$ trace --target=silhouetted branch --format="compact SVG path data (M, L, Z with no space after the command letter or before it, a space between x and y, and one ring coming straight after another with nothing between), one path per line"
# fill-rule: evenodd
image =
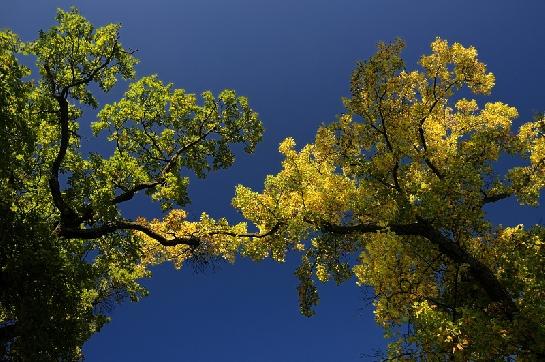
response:
M456 263L467 264L472 277L479 283L490 299L494 302L501 303L504 308L503 312L507 318L511 320L519 311L510 294L498 280L490 269L486 265L476 258L471 255L459 245L454 242L423 220L419 220L419 222L407 224L391 224L387 226L380 226L376 224L340 225L335 225L327 223L323 223L320 227L321 231L334 234L345 235L363 233L373 233L383 231L389 231L401 236L417 236L424 237L438 248L440 252Z

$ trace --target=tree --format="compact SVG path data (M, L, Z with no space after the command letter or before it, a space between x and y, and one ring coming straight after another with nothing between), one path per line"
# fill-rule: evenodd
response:
M463 98L472 94L489 94L495 78L477 58L477 50L438 39L432 43L432 53L421 58L419 70L408 72L401 58L402 42L380 45L377 54L357 66L352 76L351 97L345 100L347 113L318 130L315 142L296 151L294 139L288 138L279 147L285 158L280 173L267 177L262 193L239 185L233 203L258 231L248 232L246 222L231 226L225 219L215 220L204 213L199 221L188 221L182 207L188 203L188 180L181 172L193 171L199 178L214 170L231 166L235 160L231 145L242 143L250 153L262 136L262 125L246 99L227 89L216 97L206 91L200 99L151 75L132 82L120 101L103 106L91 126L94 134L112 141L112 155L82 152L80 134L84 110L98 107L95 89L107 92L121 79L133 79L136 57L118 41L119 25L111 24L96 29L75 10L57 13L58 24L26 44L9 31L0 32L0 223L0 340L2 360L73 360L81 357L81 344L107 322L108 309L124 299L138 300L147 293L138 280L149 275L148 266L171 259L178 267L188 260L217 257L233 260L238 253L258 260L270 256L281 261L289 250L301 251L301 264L297 270L301 312L310 316L319 299L314 280L343 282L355 275L359 284L373 287L376 318L392 339L386 357L391 360L541 360L545 359L545 315L542 302L545 295L545 227L491 225L482 208L513 196L522 204L536 205L545 181L545 119L541 116L513 131L511 127L518 111L497 101L479 108L476 100ZM126 219L118 207L144 191L168 213L162 220ZM493 166L504 153L520 157L521 165L501 174ZM18 56L34 56L40 77L29 81L30 70L19 63Z
M0 334L1 358L12 360L73 360L81 357L81 345L108 320L107 313L112 305L125 299L137 300L147 293L138 280L149 275L148 266L161 261L160 249L169 247L179 260L215 256L231 258L235 250L225 243L205 242L190 234L179 235L170 230L158 230L146 219L129 220L122 215L118 205L130 201L137 192L145 192L166 211L186 205L189 201L187 194L188 178L182 176L181 170L191 171L203 178L211 171L231 166L235 160L231 145L242 143L246 152L252 152L262 133L262 124L246 99L229 90L224 90L216 97L209 91L201 95L202 102L195 96L162 81L153 75L131 82L122 100L103 106L91 128L95 135L105 134L114 147L110 156L95 153L85 154L80 147L83 110L97 107L96 89L107 92L121 79L133 79L137 62L133 51L126 50L119 41L119 25L111 24L96 28L75 10L67 11L57 10L57 25L44 32L33 42L23 43L10 31L0 31L0 146L2 150L0 161ZM24 55L34 56L39 74L37 79L29 80L30 70L19 63L18 58ZM180 220L185 214L179 210L172 213L165 221ZM226 223L203 216L202 224Z
M498 360L515 359L532 361L545 359L545 314L543 301L545 296L545 229L542 225L495 226L485 218L483 207L513 196L522 204L536 205L545 181L545 118L539 117L513 132L511 123L517 116L517 109L499 102L487 103L480 109L476 100L465 98L473 94L490 94L495 78L478 59L476 49L437 38L431 45L431 54L420 57L419 70L407 71L400 54L404 46L401 41L379 45L377 53L367 61L358 64L352 75L350 98L344 100L347 111L334 122L319 128L314 142L296 151L294 139L288 138L278 148L285 158L280 173L266 178L262 193L239 185L233 204L262 231L275 230L263 238L251 238L241 246L244 253L258 259L270 256L281 261L288 250L301 250L302 256L296 275L300 278L299 293L302 313L310 317L319 298L314 280L343 282L354 275L359 285L373 287L376 319L392 340L387 351L387 360ZM504 154L515 155L522 164L502 174L493 167ZM358 262L351 266L354 254L359 256Z

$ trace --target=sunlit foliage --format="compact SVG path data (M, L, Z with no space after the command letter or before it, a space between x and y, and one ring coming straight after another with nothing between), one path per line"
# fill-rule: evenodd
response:
M333 123L319 127L314 143L298 148L291 137L281 143L279 149L284 158L279 174L268 176L261 193L239 185L232 203L250 223L229 224L225 219L216 220L204 213L198 221L189 221L183 208L188 202L188 170L201 177L214 170L231 166L234 161L233 144L242 144L246 152L252 152L264 129L246 99L227 89L216 96L206 91L199 97L165 83L153 75L134 80L136 57L119 42L119 25L111 24L96 29L76 11L58 11L56 25L26 44L10 31L0 31L0 214L0 342L2 358L20 360L73 360L81 357L81 345L107 321L107 312L114 304L127 298L137 300L147 293L138 280L149 275L148 266L170 260L179 268L190 259L223 258L232 262L238 254L257 260L269 257L282 262L289 250L301 253L298 292L302 314L310 316L319 300L315 280L342 282L354 277L359 285L373 288L376 319L391 340L385 357L391 360L545 360L545 228L539 225L495 226L485 218L483 207L513 196L522 204L536 205L545 181L545 119L541 116L515 130L512 126L518 110L499 101L480 105L473 95L490 95L495 79L478 58L476 49L436 38L416 70L408 71L400 55L404 43L380 44L377 53L354 69L346 111ZM111 154L82 153L83 111L98 107L97 90L108 91L123 79L130 82L122 99L101 107L90 127L94 135L111 141ZM126 219L118 206L144 191L166 211L162 219ZM502 155L509 154L521 162L503 175L493 167ZM35 76L17 60L25 54L34 58L39 74Z
M149 275L148 266L166 259L159 247L166 244L179 263L188 258L217 256L232 259L236 246L230 242L207 243L187 234L200 229L188 228L173 236L170 229L156 227L156 221L127 220L118 206L132 199L136 193L145 191L167 211L188 204L188 178L180 176L182 168L204 178L209 171L230 167L234 163L233 144L242 143L246 152L252 152L262 133L261 123L246 99L229 90L224 90L217 97L206 91L199 97L164 83L155 74L132 81L122 99L102 107L91 127L95 135L111 140L111 154L85 153L81 150L82 134L90 134L88 118L83 118L83 111L98 107L97 92L110 90L118 81L134 79L137 58L119 42L119 24L110 24L96 28L75 9L57 12L57 25L40 33L35 41L23 43L10 31L0 31L0 233L0 359L34 361L75 360L81 358L81 345L108 320L108 313L115 304L126 299L137 301L147 293L138 280ZM168 225L174 224L180 229L184 211L175 211L163 221ZM34 60L39 74L34 74L19 62L24 55ZM203 216L200 225L215 222Z
M345 99L346 112L334 122L319 128L314 143L298 149L291 137L282 142L279 149L284 157L280 173L266 178L262 193L239 185L233 204L261 230L279 229L264 238L250 240L242 245L243 253L258 259L270 256L281 261L289 250L302 250L301 264L296 274L300 279L299 293L302 313L310 316L319 298L314 282L332 279L339 283L355 275L358 285L373 287L376 320L391 339L386 357L392 360L501 360L515 358L522 360L542 360L545 349L545 278L544 228L540 226L512 226L492 225L485 217L483 207L514 195L521 204L536 205L544 183L545 119L538 118L513 131L512 122L518 116L515 108L500 102L491 102L480 106L470 95L489 94L494 86L494 76L478 58L476 49L437 38L431 45L431 54L421 56L417 70L408 71L400 55L404 43L380 44L377 53L368 60L358 64L352 75L350 98ZM518 157L522 164L500 175L493 165L505 153ZM359 263L351 263L355 255L359 255Z

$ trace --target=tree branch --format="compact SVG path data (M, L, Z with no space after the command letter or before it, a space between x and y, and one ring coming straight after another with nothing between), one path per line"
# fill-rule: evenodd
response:
M58 235L67 238L90 239L96 239L119 230L130 230L139 231L156 240L161 244L165 246L186 245L193 247L199 246L201 242L200 238L192 237L188 237L168 239L162 235L152 230L146 226L132 221L119 220L98 227L87 229L63 227L57 230Z
M72 83L66 86L57 95L57 84L54 76L48 64L44 63L44 68L49 81L52 94L59 106L59 110L58 115L60 127L60 143L59 150L50 168L50 173L48 181L50 190L54 204L61 214L61 224L66 224L74 227L78 222L77 212L67 205L62 196L59 180L59 173L60 167L66 155L69 144L70 137L68 105L67 97L70 88L89 83L101 69L105 68L110 63L117 46L117 40L113 46L111 54L101 65L96 68L86 77Z
M68 101L63 96L55 95L55 97L60 108L59 112L60 134L60 143L59 150L51 166L48 182L53 201L54 204L61 214L61 223L73 225L77 217L77 213L65 203L61 192L59 180L59 173L60 167L66 155L70 137L69 126Z
M233 232L225 231L219 231L207 233L206 236L219 235L226 235L235 237L258 238L263 238L273 234L277 232L284 223L280 222L278 222L268 231L262 234L258 233L252 233L238 234Z
M400 236L419 236L425 238L438 248L440 252L454 262L462 264L467 264L472 277L477 281L492 301L500 303L503 307L503 312L508 319L512 320L518 312L518 308L508 292L486 265L476 258L471 255L460 246L445 236L426 222L420 219L419 222L408 224L393 224L386 226L380 226L375 224L341 225L335 225L327 223L322 224L320 230L324 232L342 235L365 233L373 233L383 231L391 231Z
M204 125L205 121L209 118L213 111L210 112L203 121L199 128L199 134L198 138L182 146L174 153L172 157L167 163L161 172L161 175L163 175L170 171L174 166L177 159L182 153L188 150L197 144L202 141L211 133L215 131L217 127L215 126L205 132L203 132Z
M206 137L216 129L216 126L205 132L203 132L204 120L199 129L199 135L197 139L187 144L180 147L172 156L166 163L159 175L154 181L137 184L128 190L117 196L111 201L111 204L118 204L132 199L137 192L142 190L154 188L164 182L164 175L171 170L174 166L177 159L181 154L205 139ZM210 112L206 119L210 116L212 112Z
M493 195L487 195L487 194L483 192L484 196L482 202L483 206L484 204L493 203L503 199L508 198L513 195L510 193L506 192Z
M445 89L441 97L437 97L436 91L437 81L437 76L435 76L434 79L433 89L432 93L434 97L434 100L430 106L426 115L421 118L419 122L418 132L419 132L420 141L425 153L427 152L427 143L425 137L425 132L423 126L428 117L430 116L437 105L442 98L450 89L456 83L454 82L450 83ZM427 156L424 156L424 161L426 164L439 179L443 179L444 176L439 170L431 161Z
M262 233L249 233L239 234L227 231L216 231L207 233L199 237L194 236L184 237L174 237L171 239L165 237L159 233L154 231L146 226L135 222L123 220L120 220L94 228L87 229L64 227L60 226L57 230L57 234L65 238L92 239L96 239L119 230L128 230L139 231L156 240L162 245L167 247L179 245L187 245L193 248L198 247L202 242L203 237L218 235L226 235L236 237L244 237L263 238L276 233L283 224L282 222L275 224L268 232Z
M377 106L378 106L379 113L382 130L378 132L382 134L388 149L396 159L395 164L392 170L392 176L395 188L398 192L402 192L398 177L399 164L399 160L396 156L392 145L389 138L388 133L386 126L384 113L382 107L382 102L386 93L385 89L383 93L379 98Z
M426 164L439 179L443 179L445 177L431 161L428 157L424 157L424 161Z
M115 197L111 202L111 204L118 204L132 199L137 192L143 190L150 189L157 186L161 184L162 180L157 180L157 181L142 183L136 185L129 189L125 191L121 194Z
M95 76L103 69L109 65L113 58L115 52L118 46L118 41L116 40L112 46L112 50L109 56L107 57L106 58L102 64L98 66L90 72L87 76L87 77L74 81L65 87L65 91L67 92L69 88L76 87L80 85L87 84L92 81ZM101 59L102 57L98 58Z

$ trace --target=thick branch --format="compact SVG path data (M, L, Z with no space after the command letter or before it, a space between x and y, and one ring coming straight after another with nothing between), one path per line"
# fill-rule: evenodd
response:
M486 195L485 193L482 202L483 206L484 204L493 203L500 200L505 199L513 195L510 193L504 192L506 193L500 193L493 195Z
M161 244L165 246L186 245L193 247L197 247L201 242L200 238L192 237L188 237L168 239L162 235L152 230L146 226L135 222L120 220L97 227L88 229L74 228L61 228L57 230L59 236L67 238L90 239L96 239L119 230L130 230L139 231L156 240Z
M120 220L102 226L88 229L61 227L56 231L61 236L67 238L90 239L95 239L101 237L119 230L130 230L139 231L156 240L164 246L187 245L194 248L199 246L202 242L201 237L192 236L186 237L174 237L170 239L167 238L144 225L130 221ZM263 238L276 233L283 224L279 222L271 228L268 232L262 233L246 233L242 234L226 231L216 231L205 234L202 237L217 235L226 235L236 237L246 237Z
M59 110L60 136L60 143L59 150L51 166L48 183L54 204L60 212L61 216L61 222L64 223L73 224L77 214L65 202L62 196L59 180L59 173L60 167L66 155L69 144L70 133L69 130L69 125L68 102L63 96L55 96L60 108Z
M321 230L325 232L344 235L363 233L371 233L389 230L400 236L417 236L424 237L437 247L441 253L442 253L454 262L462 264L467 264L472 277L477 281L492 301L501 303L504 308L504 312L507 318L513 319L514 315L518 313L518 309L511 296L486 265L471 255L461 247L435 229L430 225L425 222L419 222L408 224L393 224L385 227L374 224L363 224L348 226L344 226L328 224L322 225Z
M70 137L68 105L67 97L70 88L91 82L98 73L110 63L117 47L117 42L113 45L111 53L101 65L96 68L86 77L74 82L63 88L59 95L57 92L57 84L54 76L48 64L43 64L49 81L52 94L59 106L59 110L58 115L60 127L60 143L59 150L51 166L48 183L54 204L61 214L61 223L73 227L80 221L75 210L72 209L63 199L59 181L59 173L61 165L66 155L69 144Z

